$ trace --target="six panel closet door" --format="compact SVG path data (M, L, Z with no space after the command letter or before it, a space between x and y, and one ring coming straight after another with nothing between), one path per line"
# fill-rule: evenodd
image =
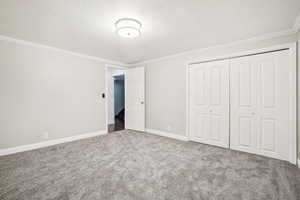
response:
M230 148L233 149L284 160L291 160L291 131L290 121L295 119L291 119L290 106L295 94L291 94L291 73L293 65L290 62L290 52L286 50L276 52L238 58L231 60L230 69Z
M189 132L191 140L199 142L229 148L229 60L224 61L220 61L198 64L191 67L189 71L190 82L189 111Z

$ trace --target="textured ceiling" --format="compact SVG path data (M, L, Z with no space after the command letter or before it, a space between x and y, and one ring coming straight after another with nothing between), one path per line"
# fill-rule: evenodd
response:
M291 28L294 21L300 11L300 0L228 0L224 1L216 0L90 0L0 0L0 35L31 41L88 55L114 60L126 63L132 63L174 54L218 44L222 44ZM116 35L114 24L117 19L126 17L136 18L143 23L142 36L134 39L121 38Z

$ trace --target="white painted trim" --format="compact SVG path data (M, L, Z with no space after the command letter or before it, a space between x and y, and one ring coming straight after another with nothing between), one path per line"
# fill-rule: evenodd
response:
M178 57L179 56L183 56L191 54L195 54L207 51L212 50L219 48L228 48L236 45L240 45L249 43L262 41L264 40L268 40L279 37L288 36L295 34L297 31L293 28L291 29L289 29L277 32L271 33L266 34L255 37L249 38L250 39L239 40L234 42L223 44L211 46L205 48L197 49L180 53L162 57L148 60L136 63L131 64L130 66L134 66L146 64L163 61L166 60Z
M29 46L33 47L40 48L48 49L54 51L71 55L76 56L87 59L94 60L102 62L109 63L113 65L117 65L126 67L128 66L130 66L126 64L121 62L107 59L102 58L79 53L67 50L54 47L37 43L23 40L10 37L6 36L0 35L0 41L4 41L11 42L16 44Z
M300 159L297 160L297 165L300 170Z
M186 136L180 135L174 133L166 132L158 130L152 129L146 129L146 132L152 134L161 136L170 138L184 141L188 141L188 138Z
M178 56L182 56L194 53L198 53L206 51L217 48L224 48L247 43L254 42L271 39L279 37L292 35L296 33L300 30L300 13L295 20L294 24L292 28L281 31L270 33L265 34L258 36L242 40L239 40L225 44L215 45L203 48L193 50L171 55L165 56L158 58L146 60L141 62L133 63L129 64L113 60L106 59L99 57L91 56L71 51L37 43L24 40L6 36L0 34L0 40L11 42L19 44L26 45L34 47L50 49L56 51L72 55L78 56L83 58L95 60L107 63L109 63L114 67L120 68L127 67L135 67L139 65L142 65L150 63L157 62L177 57Z
M108 131L109 119L108 119L109 117L108 106L109 108L108 104L108 100L109 102L108 97L108 67L106 64L105 69L105 129L107 133Z
M292 35L296 33L300 30L300 14L295 21L293 28L277 32L265 34L260 36L250 38L229 43L217 45L207 47L184 52L176 54L165 56L159 58L151 59L136 63L128 64L121 62L102 58L79 53L54 47L33 42L27 41L6 36L0 34L0 40L11 42L18 44L30 46L40 48L44 48L59 52L77 56L88 59L95 60L111 64L111 67L122 68L135 67L139 65L143 65L147 64L161 61L169 59L194 53L198 53L219 48L224 48L242 44L267 40L279 37Z
M0 149L0 156L8 155L31 150L42 148L59 144L64 143L70 142L74 141L88 138L98 136L107 134L107 132L105 131L99 130L101 131L92 132L78 135L74 135L74 136L56 139L46 141L32 144L25 145L9 148L4 149Z
M291 73L291 86L290 91L293 95L293 91L297 91L297 76L296 72L297 64L297 42L292 42L294 43L290 43L279 45L273 46L265 48L248 51L245 51L233 54L228 55L205 58L203 58L198 60L194 60L187 63L187 72L193 63L206 62L223 59L233 59L234 57L254 54L257 53L269 52L271 51L283 49L289 49L291 56L291 64L293 65L293 69ZM296 122L297 118L297 96L292 96L290 104L290 109L291 119L295 119L290 121L290 125L291 131L295 134L290 136L290 141L291 147L290 153L289 162L296 164L297 160L297 126ZM187 101L186 104L186 129L188 138L190 141L189 124L189 88L187 88L186 97ZM190 76L186 75L187 81L187 87L189 87Z
M189 96L190 92L190 77L189 68L189 64L186 64L186 71L185 69L186 73L186 132L185 134L188 139L191 140L190 129L189 125L190 121L189 117L190 113L190 94Z
M297 144L298 146L297 137L297 87L297 43L293 43L290 48L290 62L292 69L290 72L290 94L293 94L293 96L290 96L290 121L289 119L290 125L291 133L295 133L292 135L290 135L290 154L289 161L294 164L297 164Z
M262 48L244 51L237 52L235 53L222 55L218 56L204 57L199 57L189 61L187 63L189 66L196 63L207 62L218 60L232 59L237 57L255 54L264 53L265 53L282 49L291 49L295 43L296 42L291 42L293 43L287 43L273 46Z
M121 70L125 70L128 69L128 65L124 66L125 65L122 66L114 64L106 64L106 67L109 68L113 68Z

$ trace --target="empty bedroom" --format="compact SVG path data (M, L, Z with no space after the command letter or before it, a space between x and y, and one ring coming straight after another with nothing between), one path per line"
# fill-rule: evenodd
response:
M4 0L0 0L0 200L300 200L300 121L299 117L300 71L300 0L188 0Z

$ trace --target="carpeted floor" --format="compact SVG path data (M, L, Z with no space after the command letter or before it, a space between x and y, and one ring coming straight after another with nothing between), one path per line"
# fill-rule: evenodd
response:
M145 133L130 131L122 131L107 135L59 145L37 150L6 156L0 157L0 200L7 200L68 200L104 200L108 199L121 200L135 199L140 200L183 200L187 199L196 200L300 200L300 169L286 162L281 161L196 143L178 141Z

